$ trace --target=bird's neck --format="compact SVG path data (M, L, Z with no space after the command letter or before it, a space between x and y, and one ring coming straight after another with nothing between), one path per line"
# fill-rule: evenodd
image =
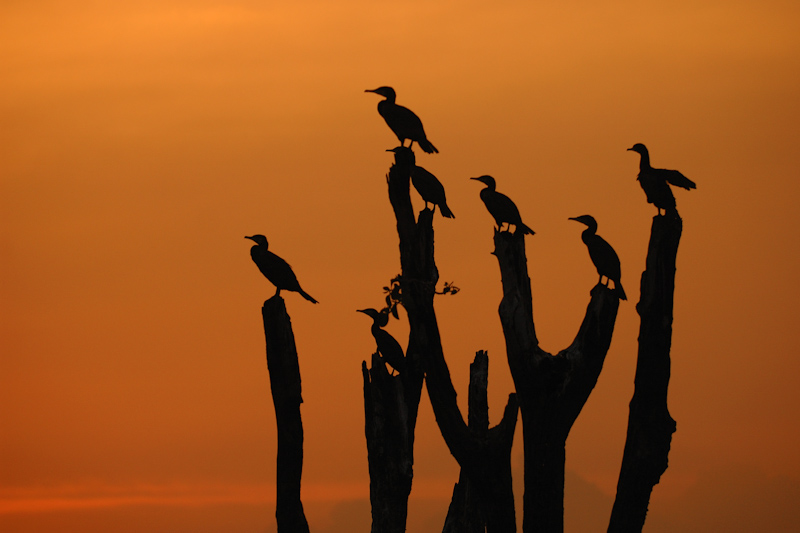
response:
M594 227L590 226L582 232L581 236L584 243L588 243L596 234L596 230L597 230L596 226Z
M649 153L645 152L640 154L640 170L646 170L652 167L650 165Z

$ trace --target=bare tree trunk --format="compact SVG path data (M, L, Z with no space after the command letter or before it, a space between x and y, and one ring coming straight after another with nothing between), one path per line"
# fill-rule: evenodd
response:
M304 513L300 495L303 457L303 431L300 408L302 402L300 373L297 352L289 315L286 310L284 300L277 295L264 302L262 312L266 341L267 362L276 417L278 440L277 463L277 491L276 516L278 531L284 533L307 533L309 529Z
M395 152L395 163L390 170L388 180L390 201L395 212L400 245L401 273L400 279L402 303L408 314L410 333L407 354L407 365L421 371L424 365L425 381L436 419L446 443L473 486L478 488L484 506L488 532L511 532L516 530L511 480L510 455L517 415L516 397L511 394L502 422L482 436L471 433L458 408L455 393L444 356L433 303L436 285L439 277L434 258L433 211L425 209L415 218L409 195L410 175L414 165L414 154L409 148Z
M615 533L642 532L652 490L667 468L672 435L676 429L676 423L670 416L667 405L667 394L670 375L670 354L672 330L674 288L677 251L682 231L682 219L676 214L654 216L645 269L641 281L641 297L637 309L641 319L634 395L631 401L627 435L615 502L612 511L608 531Z
M474 440L484 444L478 447L483 451L499 448L501 452L495 456L485 455L486 464L485 469L493 471L494 481L488 481L495 486L488 494L484 483L487 478L486 474L470 475L462 468L458 482L454 488L453 496L442 533L479 533L497 531L516 531L516 524L510 462L510 452L512 444L517 410L515 398L509 404L513 410L513 415L509 415L499 427L512 425L501 430L503 434L503 442L498 446L489 446L490 436L487 393L488 387L488 357L485 351L479 351L470 367L470 380L468 398L468 428Z
M370 497L372 512L372 533L403 533L406 528L408 499L411 490L413 474L413 426L409 427L409 412L401 376L391 376L376 352L372 360L372 368L368 370L366 362L361 363L364 382L365 424L370 480Z
M611 341L619 304L616 293L600 283L593 288L585 317L572 344L554 356L540 349L534 328L530 280L528 276L524 236L495 231L494 243L502 277L503 291L499 312L506 342L507 357L519 400L523 424L525 468L525 492L523 498L523 529L525 533L536 532L563 533L563 499L566 438L596 383Z
M408 500L411 490L413 474L413 450L416 421L424 376L420 350L412 348L414 341L410 340L406 355L405 370L398 375L391 376L377 354L374 353L369 370L366 362L361 363L364 383L365 423L370 479L370 497L372 512L372 533L404 533L406 528ZM394 209L413 214L408 189L413 162L413 158L403 160L392 166L387 177L391 197L393 188L405 182L407 203L393 204ZM402 225L398 216L398 232L401 236L400 243L401 250L408 250L415 243L416 226ZM403 273L410 268L401 258Z

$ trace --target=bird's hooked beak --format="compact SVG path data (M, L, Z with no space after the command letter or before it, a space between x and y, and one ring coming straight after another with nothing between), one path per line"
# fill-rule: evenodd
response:
M567 220L571 220L576 221L587 226L587 227L591 227L594 220L590 215L581 215L583 216L575 217L571 217Z
M248 239L255 241L255 240L254 236L246 236L243 238Z
M472 177L469 179L478 181L482 183L488 187L492 187L492 184L493 178L489 176L482 176L478 177Z

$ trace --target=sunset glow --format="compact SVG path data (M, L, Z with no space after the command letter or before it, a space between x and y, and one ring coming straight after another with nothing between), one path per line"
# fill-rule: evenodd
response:
M369 319L355 310L383 306L383 288L399 271L397 233L384 179L398 141L375 110L381 98L363 90L393 85L399 103L416 111L440 154L417 153L417 162L441 179L456 219L433 218L440 282L454 282L462 291L435 299L446 359L465 414L469 364L477 350L488 350L490 420L496 425L512 387L497 310L502 290L492 243L493 221L481 202L475 176L491 173L537 235L526 237L537 334L543 348L554 353L570 345L598 277L571 217L591 214L620 257L626 292L602 375L567 440L566 532L605 531L619 472L635 368L639 319L635 309L654 209L636 182L639 157L626 149L639 141L648 145L654 166L679 170L698 184L696 190L675 192L684 230L678 254L669 407L677 423L667 471L653 493L645 532L794 531L800 526L800 397L796 384L800 363L792 339L797 322L800 227L794 215L800 196L800 5L796 2L459 2L184 1L4 2L0 9L0 410L0 529L3 533L134 531L274 531L276 433L259 308L276 290L251 263L246 235L264 234L320 305L283 291L297 343L303 384L305 447L302 497L313 533L369 530L369 492L360 365L374 350ZM459 469L445 446L423 391L417 433L408 531L440 531ZM517 507L522 501L522 452L519 426L512 456ZM405 346L409 330L403 310L386 328Z

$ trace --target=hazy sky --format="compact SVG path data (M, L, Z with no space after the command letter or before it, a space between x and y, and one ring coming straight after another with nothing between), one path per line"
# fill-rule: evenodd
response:
M794 531L800 526L800 403L797 319L800 226L793 216L800 197L800 6L795 2L414 2L127 1L109 3L4 1L0 7L0 349L0 528L5 532L64 531L273 532L276 437L259 307L275 290L250 261L245 235L264 233L320 305L284 292L298 346L303 383L305 440L303 499L313 532L334 533L369 529L368 481L360 364L374 349L369 319L354 310L382 306L382 287L399 272L397 237L384 181L397 141L375 110L380 97L363 91L387 84L397 89L398 101L420 115L439 155L418 154L418 162L443 181L455 220L434 219L440 280L455 282L461 293L435 301L446 355L463 406L474 351L488 349L490 360L490 418L496 424L512 388L497 311L501 295L499 270L492 252L492 222L468 177L491 173L537 234L526 239L537 332L544 349L555 353L572 342L597 277L572 217L591 213L620 256L629 302L623 302L603 374L567 442L566 528L573 533L603 530L610 514L633 387L639 321L635 309L654 209L636 182L638 155L625 150L638 141L648 145L654 166L679 169L698 184L697 190L675 192L684 227L678 258L669 406L677 422L668 469L653 494L645 532ZM408 531L434 531L442 525L458 468L444 445L423 392ZM518 438L513 454L517 484L521 484L522 449ZM405 343L404 315L386 328Z

